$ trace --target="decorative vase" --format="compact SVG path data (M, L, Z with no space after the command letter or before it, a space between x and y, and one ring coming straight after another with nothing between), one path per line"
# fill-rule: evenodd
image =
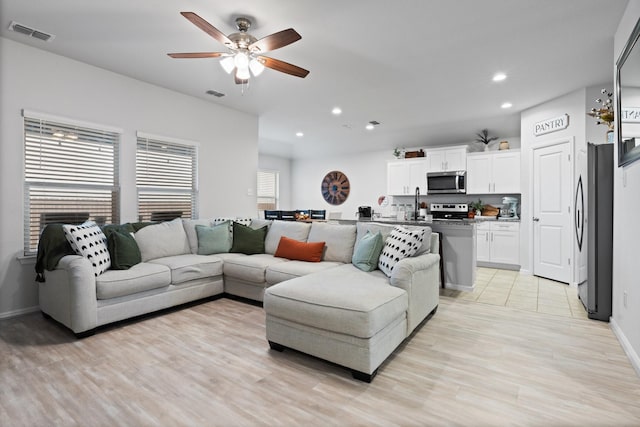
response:
M508 150L509 148L509 142L507 141L501 141L499 144L499 150Z
M485 144L484 147L484 151L489 151L489 147L488 144Z
M614 143L614 131L612 130L608 130L607 133L607 143Z

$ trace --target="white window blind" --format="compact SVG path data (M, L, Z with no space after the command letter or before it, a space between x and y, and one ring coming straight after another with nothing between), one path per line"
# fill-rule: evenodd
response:
M278 205L279 189L279 173L276 171L259 170L257 174L257 204L258 210L272 210L277 209Z
M140 221L159 221L170 220L178 217L187 218L195 218L197 214L197 146L182 144L138 136L137 142L136 165L136 182L138 197L138 215Z
M46 224L53 223L81 223L90 218L99 224L119 222L118 147L120 133L28 117L24 117L25 183L24 251L26 256L35 254L40 233Z

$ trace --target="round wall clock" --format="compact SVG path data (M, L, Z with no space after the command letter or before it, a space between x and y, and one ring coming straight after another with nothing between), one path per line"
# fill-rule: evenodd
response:
M332 171L327 173L322 182L321 190L324 200L333 205L340 205L347 199L350 189L350 184L346 175L339 171Z

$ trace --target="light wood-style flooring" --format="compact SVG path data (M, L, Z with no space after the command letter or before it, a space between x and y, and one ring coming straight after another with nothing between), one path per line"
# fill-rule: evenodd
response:
M109 327L86 339L76 340L68 331L35 313L0 321L0 426L325 426L640 426L640 381L607 323L458 298L443 291L438 312L385 362L371 385L353 380L348 370L290 350L281 353L270 351L265 336L263 311L260 307L229 299L214 300Z

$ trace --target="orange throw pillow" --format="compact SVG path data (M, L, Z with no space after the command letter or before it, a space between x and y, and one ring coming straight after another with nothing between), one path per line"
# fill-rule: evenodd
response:
M292 260L297 260L313 262L320 262L322 258L325 242L303 242L282 236L280 240L276 251L274 255L276 257L286 258Z

